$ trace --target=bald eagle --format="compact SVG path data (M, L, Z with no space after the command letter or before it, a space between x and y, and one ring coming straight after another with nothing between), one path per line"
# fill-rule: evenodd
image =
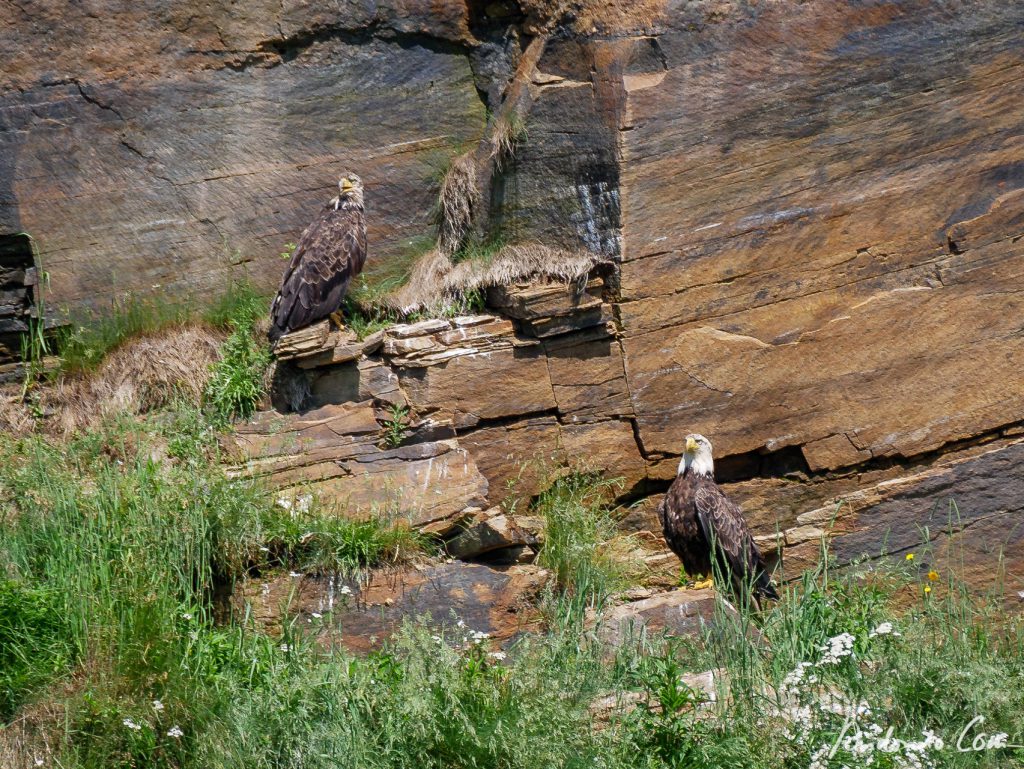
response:
M667 545L680 558L686 572L691 575L703 574L710 577L715 567L728 580L737 595L745 595L751 588L755 598L778 600L778 595L771 583L762 556L753 540L738 506L729 500L714 480L711 442L701 434L686 435L685 450L675 479L658 509ZM713 546L717 554L715 566L711 565Z
M285 334L330 316L341 326L340 318L337 314L351 281L363 268L367 249L362 180L357 175L346 173L339 180L339 195L331 200L301 235L282 281L282 285L271 306L271 327L267 335L272 342Z

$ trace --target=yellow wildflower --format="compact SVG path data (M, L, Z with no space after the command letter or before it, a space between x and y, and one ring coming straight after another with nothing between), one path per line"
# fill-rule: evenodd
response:
M913 553L908 553L905 557L906 562L907 561L913 561L915 557Z
M928 580L933 582L938 580L940 575L934 570L930 570L927 575Z
M924 587L924 592L927 596L932 590L931 586L927 585L925 586Z

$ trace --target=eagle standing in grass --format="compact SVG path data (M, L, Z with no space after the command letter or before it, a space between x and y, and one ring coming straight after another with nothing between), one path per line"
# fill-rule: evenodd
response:
M362 180L354 174L346 173L339 179L339 195L327 204L316 219L302 233L284 276L281 287L271 306L271 327L267 335L272 342L285 334L330 316L338 326L342 326L339 310L351 281L363 268L367 249Z
M738 506L729 500L714 480L711 442L701 434L686 435L685 450L675 479L658 509L666 542L681 560L688 575L706 575L710 578L715 568L730 581L735 594L742 596L752 589L755 598L778 600L778 595L771 583L762 556L753 540ZM713 567L712 548L718 553Z

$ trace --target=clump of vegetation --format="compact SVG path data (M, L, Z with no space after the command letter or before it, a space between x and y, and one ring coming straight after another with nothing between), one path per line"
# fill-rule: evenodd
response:
M243 325L233 330L220 348L221 358L212 365L212 374L207 384L204 399L219 421L225 424L236 418L247 418L253 414L266 391L266 373L272 359L269 346L266 341L258 338L252 329Z
M438 246L442 253L449 254L456 252L463 244L472 227L475 210L479 204L479 194L476 165L473 152L470 151L455 158L442 178L438 194L436 219L438 230Z
M144 299L131 296L124 300L116 302L105 311L59 331L56 346L62 362L62 371L69 374L81 374L95 370L109 354L129 339L137 338L185 324L195 315L195 308L191 302Z
M220 358L212 367L212 373L206 387L204 400L219 421L225 423L237 418L247 418L253 414L267 389L266 374L272 359L270 348L262 330L267 311L267 303L249 284L243 284L225 295L207 311L206 318L211 324L230 330L220 350Z
M385 446L389 448L394 448L400 446L405 439L408 426L409 409L407 405L393 404L390 410L389 418L384 422L383 429L383 441Z
M490 265L498 254L505 248L506 244L499 235L484 239L468 239L451 257L452 264L458 264L464 262L473 262L481 266Z
M611 593L626 586L638 575L639 567L627 554L636 548L631 538L619 534L615 519L608 507L608 500L617 482L585 474L573 474L555 481L535 502L532 510L545 520L544 545L539 555L541 564L552 571L558 586L582 605L589 608L600 607Z
M357 520L315 508L310 496L300 496L294 501L282 499L264 516L262 535L266 566L272 567L276 565L314 574L340 574L344 576L356 575L372 566L396 565L407 562L432 549L428 538L411 529L403 520L389 520L383 516Z
M495 167L499 171L514 158L517 146L528 138L528 133L525 121L517 112L511 111L506 115L496 118L493 122L489 136L487 137L490 144L490 158Z
M215 298L213 302L202 311L201 317L205 322L220 330L229 331L244 327L254 329L266 321L269 312L270 300L250 282L245 279L231 283L226 291Z

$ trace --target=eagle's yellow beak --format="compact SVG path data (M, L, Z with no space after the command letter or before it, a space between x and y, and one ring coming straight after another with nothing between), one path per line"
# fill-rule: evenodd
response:
M688 437L686 441L685 447L685 451L688 453L696 451L698 446L696 441L693 437Z
M341 180L341 190L343 193L352 190L354 185L346 178Z

